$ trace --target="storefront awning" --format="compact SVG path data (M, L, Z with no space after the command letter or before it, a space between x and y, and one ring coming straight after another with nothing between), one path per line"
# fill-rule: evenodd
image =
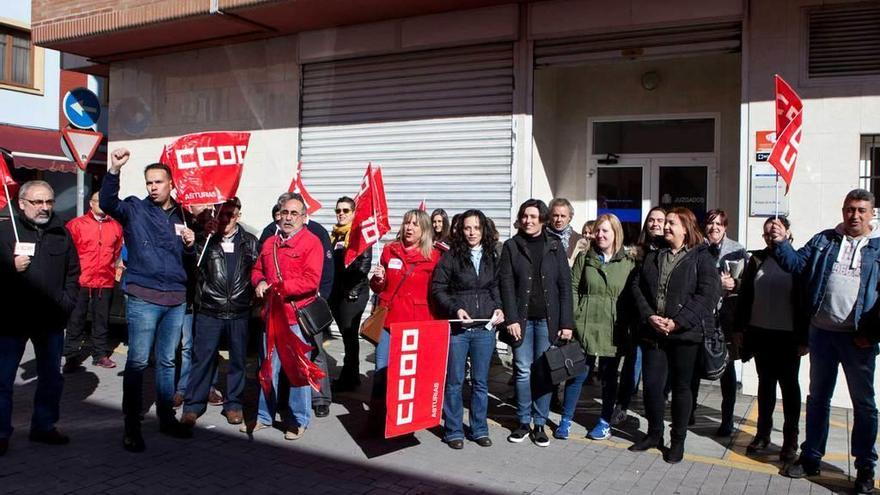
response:
M6 125L0 125L0 146L12 151L15 167L56 172L76 172L77 168L75 164L65 156L61 148L61 131L38 129ZM102 145L89 165L88 172L92 173L106 169L106 145Z

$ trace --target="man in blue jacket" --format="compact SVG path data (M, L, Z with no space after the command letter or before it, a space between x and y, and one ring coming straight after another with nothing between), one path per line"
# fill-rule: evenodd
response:
M874 445L878 430L878 416L873 389L878 330L878 283L880 279L880 231L873 229L871 223L874 216L874 195L863 189L854 189L847 194L842 208L843 222L836 227L816 234L804 247L795 251L784 235L785 229L778 220L774 222L771 235L776 245L774 255L782 269L800 275L806 288L811 319L809 340L810 362L810 384L806 415L806 435L798 461L782 470L784 474L793 478L818 475L828 436L830 403L834 391L839 365L843 367L853 405L854 423L851 441L857 476L855 483L855 493L872 493L877 453Z
M193 256L194 233L186 226L180 205L171 198L172 180L170 169L164 164L156 163L146 166L144 173L148 197L141 199L131 196L123 200L118 198L121 168L129 161L130 153L125 149L116 149L111 155L111 165L101 187L99 201L101 209L121 223L128 252L126 280L128 334L129 346L123 381L123 411L125 419L124 449L133 452L141 452L146 448L141 432L143 374L148 364L149 354L155 343L157 412L161 433L180 438L191 437L192 432L177 421L173 407L175 355L179 343L186 303L187 273L184 266L184 256Z

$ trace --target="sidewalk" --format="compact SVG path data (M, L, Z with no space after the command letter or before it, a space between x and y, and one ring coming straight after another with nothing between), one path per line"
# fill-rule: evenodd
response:
M464 450L453 451L440 441L439 431L423 431L413 436L391 441L360 439L359 432L365 423L370 381L366 380L357 393L335 396L329 418L314 419L305 437L295 442L283 441L281 430L264 430L250 437L227 424L218 407L211 407L199 422L193 440L177 440L159 435L153 409L143 425L148 451L137 456L121 449L121 372L125 349L121 345L114 357L121 367L110 371L86 365L86 370L66 377L60 428L73 438L69 447L53 447L28 443L27 433L35 382L35 362L29 346L16 384L13 424L16 428L7 456L0 458L0 492L5 493L200 493L377 493L459 493L760 494L848 492L855 472L848 454L848 434L852 420L849 411L835 409L822 478L794 481L777 474L776 451L756 460L745 456L745 448L754 432L757 407L752 397L739 396L735 412L740 430L727 440L711 437L717 427L721 393L718 387L704 382L695 426L687 440L685 461L672 466L664 462L656 450L636 454L625 449L646 427L645 419L634 415L608 442L584 439L586 428L593 425L599 410L596 386L586 386L576 417L570 441L551 440L550 448L541 449L529 443L509 444L505 439L515 421L508 372L500 365L492 367L490 430L494 445L485 449L467 441ZM252 417L257 390L256 381L248 381L246 417ZM337 339L326 344L332 358L341 359L342 341ZM777 448L781 441L781 400L773 438ZM151 373L148 374L147 399L152 398ZM362 359L373 346L362 345ZM641 411L640 401L635 401L633 411ZM559 414L553 413L550 420L555 424ZM373 367L365 362L361 371Z

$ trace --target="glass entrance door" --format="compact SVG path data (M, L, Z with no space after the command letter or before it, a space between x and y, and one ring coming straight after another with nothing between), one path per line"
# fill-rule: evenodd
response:
M651 207L660 206L666 209L681 206L692 210L700 223L704 221L706 212L715 206L714 159L684 157L680 158L661 158L619 159L617 164L600 165L596 160L591 161L590 168L595 171L595 177L591 182L595 199L588 202L588 213L591 219L605 213L613 213L620 219L624 228L625 244L630 245L636 243L643 222Z

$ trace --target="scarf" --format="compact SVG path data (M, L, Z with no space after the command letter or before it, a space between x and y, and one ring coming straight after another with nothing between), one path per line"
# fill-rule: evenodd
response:
M547 225L547 230L552 234L556 236L561 242L563 246L566 251L568 250L571 236L573 229L570 225L560 231L559 231Z
M332 231L333 244L343 241L346 248L348 247L349 240L349 236L352 225L352 223L345 225L341 225L337 224L333 226Z

